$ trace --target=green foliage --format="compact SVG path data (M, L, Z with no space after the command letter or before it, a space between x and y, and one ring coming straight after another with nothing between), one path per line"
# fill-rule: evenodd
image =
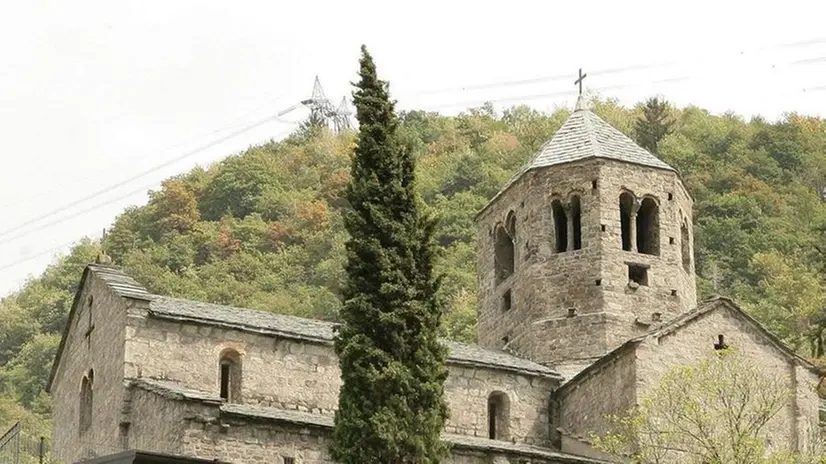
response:
M771 449L766 433L770 427L770 421L783 409L792 393L782 378L755 365L730 348L694 365L673 367L647 394L636 408L621 416L611 416L612 430L605 434L593 437L594 447L612 455L628 457L632 464L690 463L705 464L754 464L812 462L823 457L820 453L822 444L817 443L805 453L797 454L779 442ZM813 424L816 436L817 424Z
M347 234L342 214L348 206L345 197L356 134L334 135L322 127L299 131L283 141L265 143L205 168L198 168L166 181L145 206L128 208L116 219L104 242L108 254L151 291L175 296L339 321L345 272ZM657 145L658 156L679 170L694 198L695 254L700 299L716 293L729 295L807 358L819 357L825 365L826 310L823 303L826 256L826 120L791 114L776 122L712 114L698 107L670 108L671 130ZM454 118L416 110L399 115L398 141L416 160L416 189L430 210L441 218L433 233L439 248L434 271L445 277L439 293L446 302L441 334L465 341L475 340L477 286L474 215L571 114L561 109L548 115L520 105L496 115L490 108L473 109ZM35 346L50 349L41 335L60 336L83 268L99 253L98 244L83 240L67 255L0 304L0 399L20 408L0 410L0 422L21 414L48 414L48 408L34 410L33 389L44 387L50 361L32 354ZM593 111L630 136L643 110L625 108L612 101L597 101Z
M670 109L667 102L656 97L648 99L641 107L642 115L635 121L634 128L634 137L638 144L652 153L657 155L659 142L671 132L674 122L669 115Z
M342 373L342 382L331 447L332 458L347 464L421 464L438 463L447 450L439 438L449 411L443 397L447 370L445 363L447 349L439 340L439 330L444 304L438 293L439 280L434 274L434 262L437 249L433 239L436 222L421 207L415 187L414 159L397 137L398 122L387 94L387 84L377 78L375 66L366 48L362 47L360 78L354 100L360 129L346 197L351 207L343 218L350 238L347 242L346 280L343 289L342 324L334 342Z

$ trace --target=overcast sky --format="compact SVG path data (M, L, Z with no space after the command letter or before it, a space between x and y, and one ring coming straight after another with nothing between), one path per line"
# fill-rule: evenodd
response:
M261 141L285 136L308 113L301 108L202 151L197 149L266 118L308 97L317 74L328 96L337 103L352 90L360 44L367 44L401 109L424 108L452 114L489 99L505 106L523 102L545 111L575 103L573 79L580 66L587 72L586 89L631 105L652 94L660 94L679 105L696 104L718 113L730 110L747 117L758 113L773 119L788 111L826 116L826 5L821 1L714 1L670 2L557 0L492 2L468 1L236 1L12 0L0 5L0 296L19 288L29 276L38 276L57 255L83 236L98 236L126 206L146 203L146 191L170 176L209 163Z

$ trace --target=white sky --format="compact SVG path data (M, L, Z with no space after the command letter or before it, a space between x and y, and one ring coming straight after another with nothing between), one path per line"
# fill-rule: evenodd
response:
M572 81L579 66L589 73L585 87L631 105L656 92L682 106L692 102L718 113L730 110L745 116L760 114L773 119L787 110L826 116L826 2L793 0L762 2L696 0L691 2L559 0L490 2L470 1L214 1L210 0L66 1L23 0L0 3L0 297L20 287L28 276L38 275L67 244L84 236L98 236L126 206L146 202L146 191L167 177L211 162L273 137L281 138L295 125L275 120L211 148L184 157L188 152L309 97L314 76L318 74L328 96L336 103L351 92L361 43L367 44L401 109L426 108L453 114L469 105L502 98L507 105L523 102L544 110L574 104ZM478 89L480 85L570 74L562 79ZM612 73L598 71L653 63L662 66ZM282 119L295 122L306 117L307 110L295 110ZM133 181L126 181L161 164L165 166Z

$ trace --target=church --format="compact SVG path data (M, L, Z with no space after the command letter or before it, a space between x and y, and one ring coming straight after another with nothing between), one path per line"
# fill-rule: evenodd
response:
M451 447L450 464L521 464L606 463L608 458L592 448L589 436L606 431L606 414L617 414L638 403L669 368L710 357L722 346L736 347L752 361L781 377L794 394L766 429L771 443L802 450L817 430L820 400L815 389L824 375L725 297L697 302L693 253L692 198L678 172L601 119L581 99L567 121L477 215L478 346L447 341L449 376L444 389L450 412L442 437ZM98 263L89 265L83 273L47 385L53 399L54 451L60 463L74 463L133 450L232 463L313 464L333 463L327 451L340 384L339 366L332 346L334 323L155 295L117 267Z

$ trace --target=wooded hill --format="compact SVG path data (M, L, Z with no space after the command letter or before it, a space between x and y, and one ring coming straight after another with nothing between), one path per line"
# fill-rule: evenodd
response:
M308 125L283 141L253 147L212 166L167 179L146 206L128 208L116 220L104 243L107 253L152 292L295 315L335 320L340 307L339 290L343 275L345 233L340 215L356 134L335 135ZM594 102L594 112L680 170L695 200L696 265L701 299L715 293L729 295L807 358L822 358L826 341L826 200L826 120L796 115L771 123L758 118L747 121L734 115L715 115L696 107L677 109L653 101L629 109L610 101ZM418 159L418 184L422 197L441 219L437 237L442 250L439 270L447 275L442 290L451 303L445 326L446 336L471 342L475 335L476 280L474 215L569 116L568 109L546 114L518 106L497 115L487 106L453 118L420 111L402 114L402 138ZM0 429L21 418L31 433L48 433L49 398L42 392L83 267L95 257L101 244L85 240L20 291L0 301Z

